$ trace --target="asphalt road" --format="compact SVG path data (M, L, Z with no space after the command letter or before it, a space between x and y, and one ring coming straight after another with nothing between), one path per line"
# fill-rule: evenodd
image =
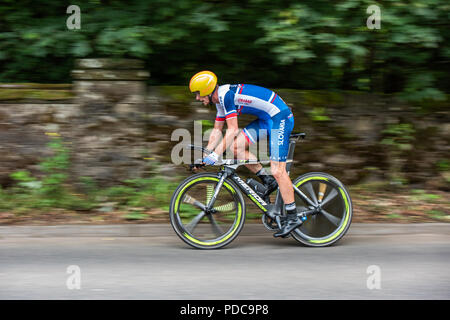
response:
M190 248L180 240L168 226L132 227L139 231L137 235L118 226L91 228L73 226L45 228L0 227L0 299L227 299L450 299L450 224L426 224L412 227L407 225L398 226L353 224L345 237L334 246L325 248L312 248L302 247L293 239L276 239L260 225L246 225L240 236L226 248L213 251L204 251Z

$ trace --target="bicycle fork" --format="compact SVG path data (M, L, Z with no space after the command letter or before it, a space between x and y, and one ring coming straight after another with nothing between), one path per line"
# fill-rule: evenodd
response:
M213 209L215 201L216 201L218 193L219 193L221 188L222 188L224 182L228 175L225 171L220 178L220 179L217 185L214 190L214 192L209 202L206 206L205 211L208 214L210 214L212 209Z

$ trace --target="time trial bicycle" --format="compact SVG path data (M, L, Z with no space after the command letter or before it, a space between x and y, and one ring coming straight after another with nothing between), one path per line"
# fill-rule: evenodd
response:
M203 172L195 174L185 179L177 188L172 197L170 205L170 222L177 235L186 243L196 248L203 249L216 249L226 246L236 238L244 226L246 211L246 205L243 194L247 196L262 212L262 222L266 228L274 232L282 228L287 216L279 189L267 190L265 186L252 179L245 181L236 173L236 169L242 165L255 163L267 164L271 161L229 159L218 162L214 165L221 169L216 173ZM310 172L293 179L293 185L298 216L303 220L303 224L289 234L295 239L305 246L318 247L328 246L334 244L344 236L350 227L353 212L352 203L348 190L338 179L326 173L318 172ZM289 173L292 167L294 151L296 143L300 138L305 139L306 133L292 133L290 139L286 169ZM188 148L208 153L207 149L199 146L189 145ZM270 202L270 194L276 191L275 200ZM204 164L192 164L191 168L204 166Z

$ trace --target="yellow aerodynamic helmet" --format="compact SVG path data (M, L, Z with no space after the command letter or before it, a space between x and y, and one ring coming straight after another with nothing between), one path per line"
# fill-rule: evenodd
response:
M216 87L217 83L217 77L213 72L209 71L203 71L196 73L191 79L189 85L190 91L194 93L195 92L199 92L200 96L207 96L213 93Z

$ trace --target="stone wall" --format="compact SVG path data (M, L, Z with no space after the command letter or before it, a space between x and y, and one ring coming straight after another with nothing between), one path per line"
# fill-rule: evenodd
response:
M52 153L45 147L49 139L48 133L62 132L66 136L72 129L71 122L79 113L79 106L73 102L74 96L71 85L63 85L19 84L9 85L1 84L0 89L0 185L7 186L12 182L8 174L20 169L26 169L34 173L39 174L38 163L45 157Z
M45 145L55 135L60 135L71 149L71 182L77 182L80 177L92 177L102 185L112 185L127 179L146 177L158 171L163 175L187 174L184 167L172 165L169 154L178 141L171 141L171 133L178 128L186 128L192 132L195 120L208 119L214 121L215 110L201 105L193 100L186 87L170 87L166 86L148 87L146 81L150 75L143 70L142 62L134 60L87 59L78 61L73 72L73 83L66 85L46 85L28 84L0 85L0 185L7 186L11 184L10 173L23 168L39 176L38 163L52 152ZM294 175L310 171L325 171L335 175L347 183L354 183L390 179L394 162L409 182L447 189L449 178L445 166L450 158L449 138L450 134L449 107L445 101L428 108L405 104L390 96L365 94L348 92L344 93L292 90L276 90L293 109L295 116L295 131L303 131L308 134L307 139L299 144L296 151ZM408 123L413 130L412 137L396 140L401 147L381 143L393 135L384 131L388 128ZM239 119L241 127L250 121L252 117L244 116Z
M183 127L190 128L196 115L184 112L182 116L170 113L171 99L157 88L147 88L146 81L149 75L143 68L142 62L137 60L84 59L77 61L73 73L73 84L61 85L27 84L0 84L0 184L5 187L11 185L12 181L9 176L13 171L25 169L38 177L41 173L37 164L52 153L45 145L55 136L60 136L71 150L71 180L76 183L80 177L92 177L101 185L112 185L124 180L149 176L157 171L172 173L176 166L170 165L159 166L156 164L169 161L171 132L176 128Z

